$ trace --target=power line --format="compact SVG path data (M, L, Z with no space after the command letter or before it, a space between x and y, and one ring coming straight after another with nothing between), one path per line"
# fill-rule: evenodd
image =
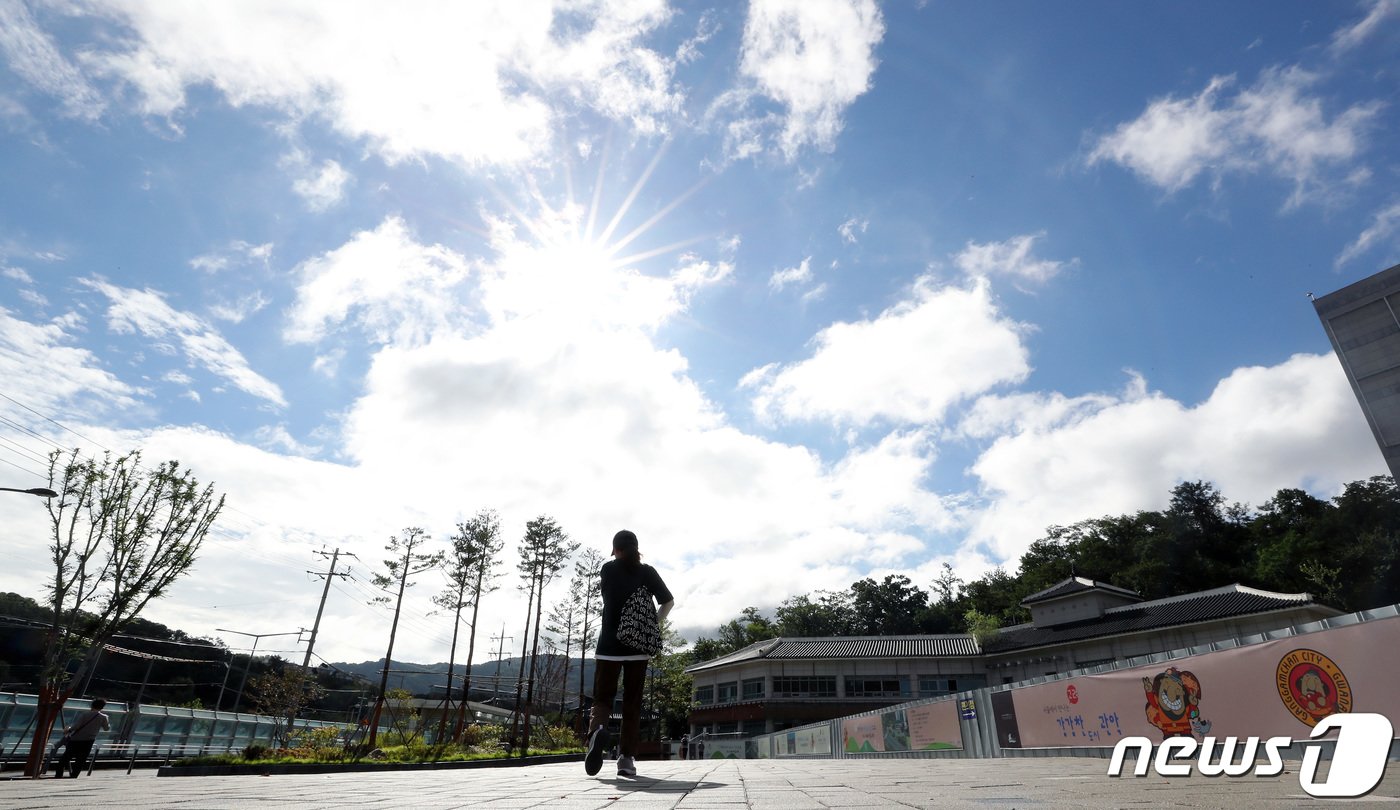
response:
M1 392L0 396L9 401L51 423L63 430L74 435L88 443L93 444L105 450L111 450L91 439L78 433L53 419Z

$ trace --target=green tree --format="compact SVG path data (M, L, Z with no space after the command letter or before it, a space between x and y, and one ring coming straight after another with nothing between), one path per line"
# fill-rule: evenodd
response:
M851 635L851 596L849 592L816 591L815 595L801 594L792 596L784 600L775 611L778 635L785 637L823 637Z
M585 734L585 721L583 709L585 690L586 664L586 653L596 645L600 622L601 603L600 570L607 557L594 548L586 548L575 563L573 581L571 585L571 595L579 600L579 611L582 618L579 671L579 684L580 706L577 721L577 729L580 736Z
M411 577L440 566L443 558L442 553L424 553L418 549L430 539L420 527L410 527L403 530L402 537L392 536L385 548L392 556L384 561L384 571L373 576L373 584L381 590L398 588L394 598L387 595L376 597L374 601L381 604L394 600L394 614L377 697L370 723L369 747L373 748L376 744L379 724L388 689L388 680L394 646L404 593Z
M288 745L286 721L288 717L298 716L305 707L325 696L326 691L316 679L314 670L304 670L299 667L286 666L284 662L278 662L284 664L271 671L258 675L249 681L248 688L256 711L274 718L273 738L281 748Z
M201 488L191 472L172 460L144 470L139 451L114 458L109 452L100 459L81 458L77 449L67 453L55 450L48 458L49 487L60 494L48 502L54 575L46 590L48 632L39 672L39 703L25 773L37 779L50 732L66 701L105 644L192 567L202 543L223 508L224 500L209 484ZM78 660L77 669L70 674L69 663Z
M1029 611L1021 606L1020 602L1031 593L1017 578L1009 574L1003 568L998 567L966 585L967 601L969 608L994 618L1006 625L1016 624L1029 619Z
M693 678L685 672L685 668L694 662L690 654L684 650L685 642L668 621L662 621L663 648L660 654L652 658L649 664L647 699L651 709L650 714L657 719L660 733L674 739L685 733L689 723L689 715L693 699Z
M528 596L525 641L531 654L524 706L524 727L520 756L524 758L528 753L534 694L536 663L543 610L544 590L565 566L568 560L579 547L579 543L570 541L569 537L552 518L542 515L526 523L526 531L519 548L520 559L518 569L523 579L528 580ZM534 612L532 637L530 610ZM517 683L517 707L520 688Z
M851 584L851 603L854 616L854 628L857 635L905 635L919 632L918 621L927 606L928 594L913 584L907 576L891 574L878 583L868 577Z
M972 635L977 642L979 646L984 646L999 633L1001 626L1000 620L995 616L983 613L975 609L970 609L965 613L966 632Z
M461 613L465 607L471 606L468 649L462 686L462 699L455 719L452 737L458 738L465 721L470 694L476 632L481 596L495 590L496 565L505 540L500 535L499 518L493 510L483 510L469 520L457 524L457 531L450 540L451 545L443 559L448 586L432 600L440 607L453 612L454 618L452 640L448 671L447 694L450 701L452 691L453 671ZM437 739L443 739L441 723ZM442 718L445 723L447 713Z

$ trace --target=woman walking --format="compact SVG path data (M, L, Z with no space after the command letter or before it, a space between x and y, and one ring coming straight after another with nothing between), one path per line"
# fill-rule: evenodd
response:
M613 537L613 559L601 566L600 587L603 602L602 619L595 655L594 699L584 768L589 776L599 773L609 742L608 724L621 673L623 689L623 705L617 773L621 776L636 776L635 758L640 730L640 716L648 658L660 651L661 641L657 628L675 604L672 595L655 569L642 563L636 535L624 529Z

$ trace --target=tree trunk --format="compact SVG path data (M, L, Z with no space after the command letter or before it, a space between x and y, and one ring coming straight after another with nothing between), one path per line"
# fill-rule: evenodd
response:
M443 741L447 718L451 711L452 697L452 686L455 661L455 651L457 642L462 600L462 596L465 590L464 584L457 595L452 638L449 656L449 663L443 709L440 713L440 719L434 744L441 745Z
M373 749L377 741L377 732L387 689L387 685L391 660L406 582L409 570L413 545L409 544L406 551L400 577L400 584L391 631L388 649L386 653L376 704L370 722L370 734L368 742L369 748Z
M525 756L528 750L533 704L533 696L542 610L543 572L541 571L540 575L539 598L535 600L535 625L525 706L524 729L524 743L521 756ZM527 636L530 630L527 621Z
M522 648L522 655L517 674L517 678L515 702L512 718L512 730L511 737L513 741L519 742L519 727L523 685L524 663L529 651L529 632L535 595L535 581L533 575L530 580L530 584L527 601L526 623ZM521 748L522 754L528 746L528 740Z
M479 567L477 579L474 589L473 607L469 638L469 646L465 668L462 691L462 701L453 735L454 740L459 739L462 731L470 697L475 636L484 572L484 567Z

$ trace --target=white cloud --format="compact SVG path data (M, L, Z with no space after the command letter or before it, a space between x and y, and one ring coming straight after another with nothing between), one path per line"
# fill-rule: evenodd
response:
M1355 240L1346 246L1334 261L1334 267L1338 268L1391 239L1400 229L1400 201L1375 213L1370 225L1359 234Z
M803 293L800 299L803 304L807 304L820 299L824 297L829 288L828 283L822 282Z
M237 324L266 307L270 302L261 292L255 291L234 301L209 306L209 314L216 319L226 321Z
M27 272L21 268L8 266L4 266L0 273L6 277L25 284L31 285L35 282Z
M1044 236L1044 232L1017 236L1002 242L980 243L969 241L965 247L954 259L956 266L970 277L983 277L1004 276L1036 283L1045 283L1058 274L1064 266L1065 262L1033 258L1031 254L1035 241Z
M1021 339L1024 327L1005 318L995 308L988 283L980 278L965 288L936 286L930 276L917 280L909 297L872 320L835 323L814 336L812 357L786 366L756 370L745 377L743 384L756 390L752 401L756 415L769 420L824 420L861 425L882 419L903 423L930 424L940 422L949 406L999 385L1021 382L1029 373L1028 353Z
M170 306L161 294L150 289L138 290L120 287L98 279L87 279L84 284L106 296L110 303L107 314L109 328L118 333L138 332L147 338L159 341L157 348L169 347L167 340L175 340L188 359L247 393L279 406L286 406L286 401L279 387L250 368L242 354L212 327L197 316L177 310Z
M843 126L842 117L846 108L869 89L876 62L874 51L885 31L881 13L873 0L753 0L744 27L740 74L753 85L739 97L727 99L724 103L747 107L749 93L762 95L783 107L782 117L758 116L729 124L735 151L729 151L730 157L741 158L751 153L764 136L759 134L775 124L782 130L775 136L778 148L791 161L804 146L830 151Z
M78 69L63 57L52 38L42 31L24 3L0 3L0 52L4 53L15 73L41 91L56 97L62 102L67 114L74 117L91 120L99 118L104 110L104 104L98 92L91 86Z
M462 257L439 245L423 246L414 242L403 219L391 216L373 231L362 231L343 246L300 264L295 271L302 279L285 331L287 339L296 342L314 342L323 338L328 330L352 319L377 342L422 340L453 317L458 307L454 291L468 276L468 264Z
M1353 49L1370 36L1389 18L1400 16L1400 0L1370 0L1370 8L1366 16L1352 25L1338 30L1333 35L1331 47L1336 53Z
M260 446L274 451L280 450L294 456L307 457L313 456L320 452L320 448L303 444L295 439L284 425L264 425L255 432L255 439Z
M122 26L127 38L115 31L84 46L84 62L93 73L125 81L137 90L139 113L176 119L184 110L189 87L210 85L236 106L255 105L286 112L291 121L322 117L347 137L361 138L390 162L440 155L471 166L527 163L547 154L555 129L554 101L590 108L646 132L661 131L679 108L680 95L671 86L672 63L643 44L670 18L664 0L575 4L568 8L507 2L370 4L347 14L339 2L252 2L213 7L93 0L85 8Z
M770 277L769 282L770 290L779 291L791 284L804 284L812 280L810 265L811 256L805 258L796 266L775 271Z
M840 225L838 229L844 243L855 244L858 240L858 235L862 235L867 231L869 223L868 219L852 217Z
M701 16L696 26L696 31L694 35L682 43L676 50L675 58L676 64L686 64L694 62L701 57L700 46L706 44L722 27L717 20L718 13L713 10L706 10Z
M47 323L33 323L19 319L4 307L0 307L0 376L8 393L23 396L29 406L44 412L53 412L66 405L77 406L79 410L104 414L117 409L139 409L137 399L144 391L122 381L105 368L91 351L71 344L75 342L72 332L81 329L82 319L74 313Z
M1266 70L1255 84L1228 97L1234 77L1216 77L1194 98L1168 97L1152 101L1142 115L1117 127L1114 132L1099 138L1088 159L1090 164L1107 161L1121 165L1171 193L1192 184L1203 173L1219 178L1230 173L1270 172L1294 183L1287 205L1295 206L1326 189L1331 168L1351 177L1379 105L1375 103L1355 104L1326 120L1321 97L1310 93L1318 77L1297 68Z
M208 252L195 257L189 261L189 265L194 269L211 274L216 274L231 267L242 266L255 262L260 263L265 267L272 254L273 243L254 244L241 240L234 240L225 248Z
M304 199L308 208L313 211L325 211L342 200L351 176L337 161L326 160L314 174L298 178L293 184L293 190Z
M1384 473L1384 464L1335 356L1299 354L1276 366L1239 368L1219 383L1208 399L1192 407L1148 390L1136 377L1123 393L1072 398L1043 394L993 398L979 403L961 427L968 435L997 437L970 469L979 480L984 500L968 534L968 548L986 544L996 559L1015 559L1051 525L1164 506L1174 485L1183 480L1213 481L1230 500L1258 505L1285 486L1334 493L1349 481Z

